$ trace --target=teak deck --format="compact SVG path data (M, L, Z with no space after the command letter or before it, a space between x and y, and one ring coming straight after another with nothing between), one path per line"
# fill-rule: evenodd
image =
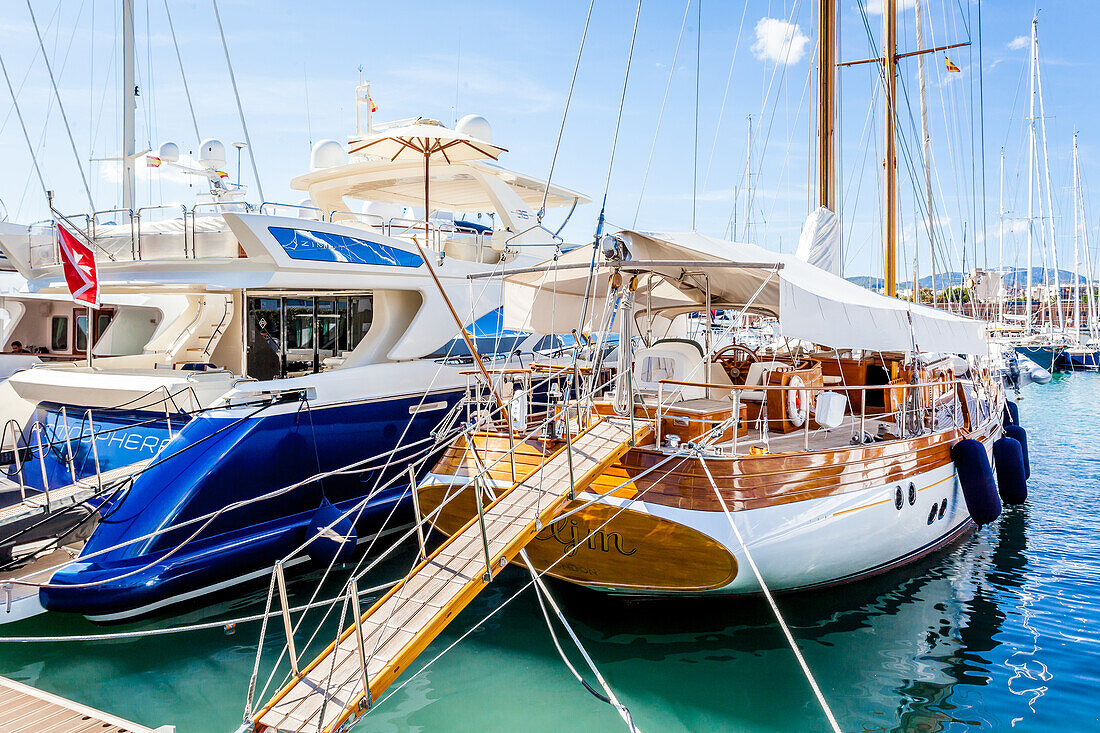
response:
M113 733L172 733L175 727L163 726L155 730L127 721L17 682L0 677L0 731L7 733Z
M371 701L376 699L403 672L416 657L487 584L485 553L480 523L476 517L427 558L361 617ZM257 731L267 726L278 731L322 731L330 733L368 710L357 636L354 624L266 704L253 723ZM569 495L569 457L564 446L484 509L484 523L494 575L535 537L536 530L555 516ZM581 491L634 444L643 440L650 431L649 423L640 423L633 435L628 424L603 419L578 435L571 444L575 490Z

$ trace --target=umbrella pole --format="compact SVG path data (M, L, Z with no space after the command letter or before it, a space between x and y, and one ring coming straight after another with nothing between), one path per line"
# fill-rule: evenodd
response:
M431 264L429 254L413 236L413 241L417 248L431 277L458 327L460 333L486 382L491 393L498 407L504 408L504 402L495 389L490 375L475 345L469 335L460 317L452 304ZM424 158L425 230L425 245L429 239L429 159L430 153L426 149Z

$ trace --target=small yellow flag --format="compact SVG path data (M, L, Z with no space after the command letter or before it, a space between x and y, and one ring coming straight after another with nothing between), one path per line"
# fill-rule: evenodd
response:
M961 72L961 69L956 65L947 57L945 55L946 68L948 72L956 73Z

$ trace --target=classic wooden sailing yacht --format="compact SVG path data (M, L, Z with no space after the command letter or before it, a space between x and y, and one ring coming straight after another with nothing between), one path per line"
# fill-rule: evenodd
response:
M519 559L533 572L604 591L642 595L752 594L773 589L806 589L851 581L910 562L997 518L1002 505L989 463L995 453L1005 501L1020 502L1025 491L1022 446L1002 433L1003 414L1014 414L986 367L985 324L865 290L800 258L699 235L622 231L537 266L504 272L504 325L545 334L572 328L600 335L584 359L565 366L540 363L493 372L470 371L464 430L421 477L414 495L418 524L435 528L439 546L420 536L420 557L407 576L361 614L354 576L346 588L354 622L309 664L298 667L290 617L284 613L292 673L283 687L249 718L243 729L255 731L342 730L364 713L440 632L506 565ZM765 351L712 338L711 315L716 308L777 319L785 345ZM832 45L835 5L825 0L823 14L822 130L822 205L832 206ZM677 337L677 324L701 310L708 322L702 343ZM893 184L887 186L886 287L893 289ZM893 75L893 0L887 3L886 70ZM887 167L892 172L892 100L888 98ZM611 323L620 331L614 359L606 355Z

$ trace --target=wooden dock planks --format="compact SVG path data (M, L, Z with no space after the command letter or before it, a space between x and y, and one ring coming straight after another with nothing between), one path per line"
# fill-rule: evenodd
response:
M154 730L8 679L0 676L0 733L126 733L172 733L175 729L170 726L163 726Z
M402 673L415 658L487 584L484 542L479 521L476 517L417 567L361 617L370 693L373 701ZM262 708L253 724L256 731L318 731L318 716L325 723L321 730L330 733L367 710L357 637L354 624L294 678ZM484 509L485 532L494 575L532 540L539 528L555 516L569 495L569 460L565 446ZM634 444L644 439L650 429L649 423L640 423L633 434L628 424L605 419L596 422L571 442L574 484L580 492Z

